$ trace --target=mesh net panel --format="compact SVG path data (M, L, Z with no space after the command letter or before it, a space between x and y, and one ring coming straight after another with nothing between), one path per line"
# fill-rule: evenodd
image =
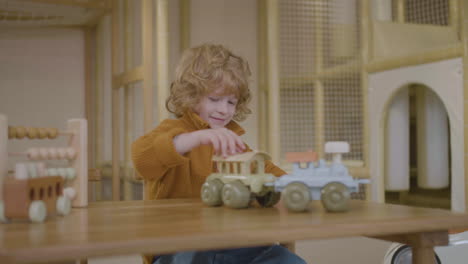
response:
M318 127L324 127L323 134L324 141L348 141L351 146L351 151L344 159L362 160L362 125L362 99L358 59L359 57L358 7L355 0L314 1L300 0L280 0L280 50L281 72L280 114L281 130L281 152L283 159L286 152L301 151L317 148L316 144L325 144L316 140L317 136L314 106L319 99L324 106L324 124ZM323 89L323 98L317 98L317 89Z
M410 23L425 24L437 25L446 26L449 24L449 4L448 0L406 0L405 6L406 22Z

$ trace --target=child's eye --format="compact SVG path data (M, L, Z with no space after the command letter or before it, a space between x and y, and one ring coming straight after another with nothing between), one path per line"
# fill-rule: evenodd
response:
M215 102L219 101L219 98L215 97L208 97L210 101Z
M237 103L237 101L236 101L231 100L227 102L232 105L236 105Z

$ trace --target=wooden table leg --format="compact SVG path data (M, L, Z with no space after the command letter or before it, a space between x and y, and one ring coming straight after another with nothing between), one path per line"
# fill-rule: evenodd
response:
M435 264L435 255L433 247L436 246L441 246L448 245L449 240L447 231L434 231L430 232L416 233L409 234L393 235L374 237L375 238L399 243L404 244L411 246L412 250L412 263L415 264Z
M413 247L412 250L412 257L413 255L412 262L414 264L436 264L435 260L435 256L434 249L431 247Z

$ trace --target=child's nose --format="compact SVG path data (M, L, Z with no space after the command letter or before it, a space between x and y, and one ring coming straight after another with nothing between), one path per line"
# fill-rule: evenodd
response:
M218 111L222 113L227 113L228 109L228 102L223 102L225 101L221 102L218 105Z

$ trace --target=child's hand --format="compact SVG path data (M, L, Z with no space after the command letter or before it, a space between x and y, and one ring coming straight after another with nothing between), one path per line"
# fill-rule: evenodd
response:
M194 136L199 140L199 145L205 145L212 144L216 155L223 156L225 158L232 155L244 152L245 148L245 145L242 140L237 134L230 130L226 128L217 128L213 129L209 129L201 130L193 132Z

